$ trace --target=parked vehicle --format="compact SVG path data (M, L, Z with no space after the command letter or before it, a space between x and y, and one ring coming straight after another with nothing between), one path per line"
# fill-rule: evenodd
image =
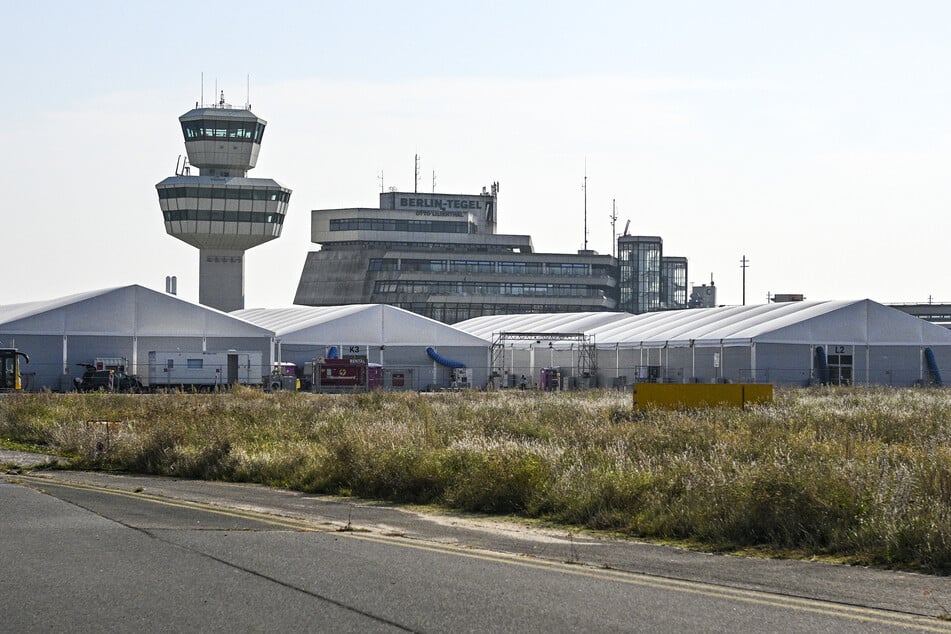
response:
M262 353L257 351L228 351L220 352L175 352L149 351L149 369L147 383L149 389L178 388L211 389L234 384L261 386L264 382L262 359Z
M301 389L303 381L301 379L302 369L290 362L282 362L280 363L275 363L267 382L269 391L289 390L296 391Z
M24 387L20 369L20 363L21 357L28 365L29 359L27 354L14 348L0 348L0 392L4 392L21 391Z
M75 379L76 389L82 392L100 391L137 393L143 391L143 385L137 376L127 374L124 370L114 369L100 369L99 364L77 364L85 368L83 375Z
M338 392L361 391L382 387L383 370L381 365L373 363L367 363L364 359L356 358L333 359L319 358L313 362L313 377L312 384L315 392Z

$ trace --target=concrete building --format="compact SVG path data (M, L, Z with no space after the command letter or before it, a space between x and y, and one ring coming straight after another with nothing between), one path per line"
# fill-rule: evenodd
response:
M199 249L199 303L227 312L244 308L244 251L279 237L292 191L272 179L248 178L246 172L255 167L267 122L246 109L236 109L227 104L222 93L219 103L205 107L197 107L180 117L188 159L176 169L176 175L165 179L156 185L166 230L169 234ZM190 175L191 166L200 168L200 175Z
M530 236L496 234L498 188L496 184L474 196L393 192L380 193L380 207L312 210L312 241L322 246L320 250L308 254L293 303L312 306L384 302L449 324L481 315L616 310L618 285L614 257L588 251L575 254L547 254L534 252Z
M688 305L689 308L712 308L717 306L716 288L712 279L709 285L704 283L699 286L692 286Z

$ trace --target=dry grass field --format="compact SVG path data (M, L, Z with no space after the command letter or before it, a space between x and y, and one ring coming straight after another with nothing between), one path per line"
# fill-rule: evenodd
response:
M469 511L513 515L644 538L675 541L718 551L750 551L912 569L935 574L951 574L951 391L937 389L833 388L779 390L772 405L744 410L717 408L682 411L633 412L630 394L606 391L559 393L520 392L382 393L349 395L271 394L240 388L228 393L196 395L29 394L0 397L0 446L55 452L69 457L72 468L125 470L130 472L259 483L304 491L434 505Z

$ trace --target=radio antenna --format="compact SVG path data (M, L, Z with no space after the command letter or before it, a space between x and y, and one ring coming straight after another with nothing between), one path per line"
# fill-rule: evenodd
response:
M584 250L587 251L588 249L588 239L587 216L587 184L586 161L585 157L584 177L584 181L582 187L584 194Z
M617 239L616 226L616 222L618 218L616 211L616 199L612 199L612 213L610 217L612 229L612 257L616 257L616 247Z
M420 158L417 153L414 157L414 193L418 193L418 188L420 176Z

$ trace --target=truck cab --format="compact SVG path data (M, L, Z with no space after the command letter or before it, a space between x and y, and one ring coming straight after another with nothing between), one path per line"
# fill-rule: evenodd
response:
M22 358L25 363L29 363L29 358L27 354L19 351L14 348L0 348L0 392L5 392L22 391L23 385L20 370L20 359Z

